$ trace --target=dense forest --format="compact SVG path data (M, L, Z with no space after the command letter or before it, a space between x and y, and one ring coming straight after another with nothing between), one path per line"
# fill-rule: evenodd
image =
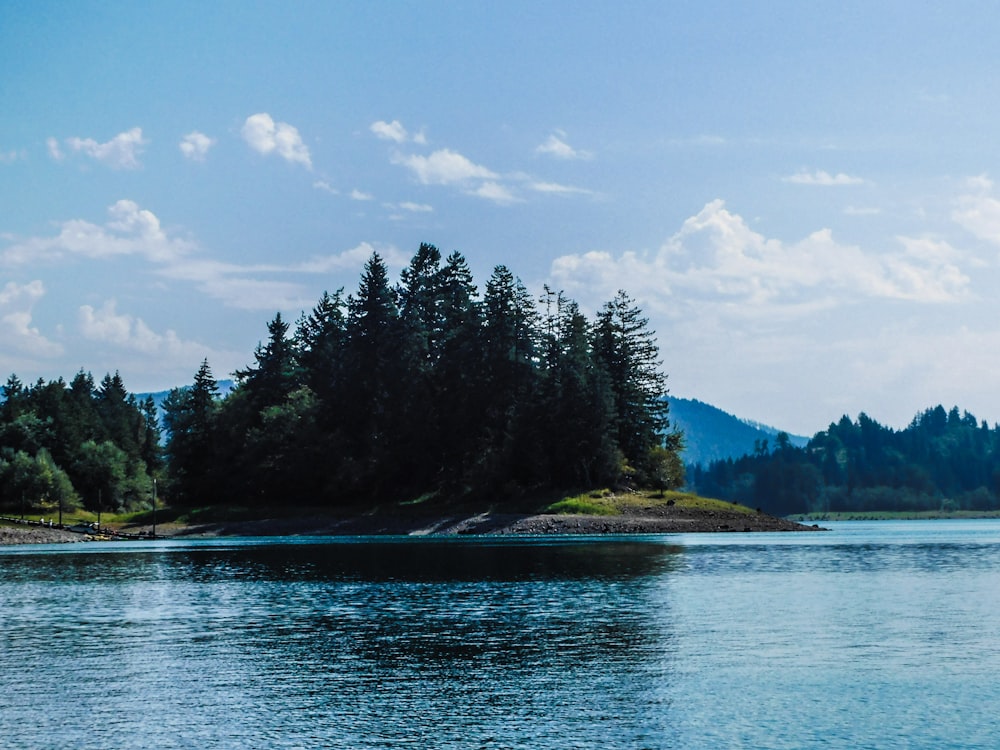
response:
M882 426L862 413L855 422L845 417L814 436L803 449L792 445L785 434L779 434L773 446L761 440L753 453L740 458L713 462L705 469L694 467L689 473L689 480L700 493L756 506L775 514L873 511L970 510L979 511L1000 509L1000 426L991 427L955 407L948 412L940 405L917 415L905 429L895 430Z
M537 301L505 265L495 268L480 296L464 257L456 252L444 259L435 246L423 243L394 285L379 254L368 259L355 294L327 293L292 326L277 313L247 367L235 373L236 387L222 399L208 361L202 362L192 385L170 391L163 403L163 441L152 400L135 401L115 373L97 385L82 371L68 386L61 380L25 388L13 375L7 384L0 414L0 503L9 510L25 503L129 509L148 503L155 477L162 497L177 505L302 503L330 505L470 495L501 502L539 491L634 483L669 488L683 484L680 434L670 429L665 384L655 338L641 312L625 292L620 292L589 321L564 294L547 289Z
M163 470L161 436L155 405L151 397L139 402L127 390L119 374L105 376L98 386L90 374L80 371L67 386L63 379L26 386L13 374L3 387L3 401L0 405L0 506L7 512L41 508L73 509L81 505L93 511L120 511L147 507L154 495L153 478Z

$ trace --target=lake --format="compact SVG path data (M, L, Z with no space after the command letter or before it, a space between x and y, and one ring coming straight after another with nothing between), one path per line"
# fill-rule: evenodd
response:
M0 746L18 748L488 748L997 748L1000 739L1000 521L836 523L828 533L668 535L610 539L229 539L0 548Z

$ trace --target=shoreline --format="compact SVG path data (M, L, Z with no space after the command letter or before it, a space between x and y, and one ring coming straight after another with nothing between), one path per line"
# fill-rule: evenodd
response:
M820 531L819 525L808 525L760 513L658 506L638 508L614 515L488 512L456 512L433 514L345 513L286 518L183 524L168 522L157 524L155 539L186 538L305 536L411 536L415 537L584 535L603 536L651 534L738 532L743 533ZM27 526L0 526L0 545L72 543L97 540L93 536L59 528ZM151 539L152 525L128 527L127 534Z
M761 513L751 514L736 512L663 509L613 515L484 512L480 513L457 513L425 516L353 515L299 519L280 519L202 524L179 528L170 535L184 537L251 536L508 536L573 535L609 535L738 532L784 532L817 531L819 527L799 523Z

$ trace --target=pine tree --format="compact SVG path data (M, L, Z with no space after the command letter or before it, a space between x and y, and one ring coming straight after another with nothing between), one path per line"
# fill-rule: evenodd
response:
M404 376L399 355L404 338L395 293L389 284L387 266L379 255L374 253L364 268L357 296L349 298L345 348L345 397L343 405L344 421L351 464L346 480L356 489L377 494L385 488L396 486L395 467L391 460L398 421L401 382Z
M487 283L483 301L484 319L484 374L481 399L483 405L482 422L480 484L502 479L522 484L536 479L536 451L529 430L538 380L536 366L538 347L537 310L531 297L521 282L504 266L497 266Z
M346 335L346 321L342 289L338 289L332 296L325 291L308 316L304 316L298 323L294 337L294 343L302 373L303 380L320 399L326 402L335 402L342 379L342 360Z
M207 359L204 359L190 388L171 390L164 402L164 420L168 436L166 451L170 461L171 481L176 500L181 503L210 502L215 500L216 471L227 472L230 467L216 465L217 441L216 419L219 391Z
M254 409L258 412L270 406L278 405L299 385L299 370L294 343L288 336L289 326L278 312L267 325L268 339L266 344L258 344L255 353L255 366L237 371L236 375L239 382L239 387L246 391Z
M558 327L551 378L554 383L554 396L551 410L556 432L552 439L553 482L558 486L590 487L611 483L616 479L620 461L613 433L614 418L614 397L606 372L596 364L591 349L589 325L575 302L562 300L560 295L558 310Z
M625 291L620 292L599 311L593 335L594 356L608 375L614 398L618 447L630 465L641 473L649 468L650 450L667 442L666 448L675 450L680 448L680 435L666 433L669 428L666 378L660 369L659 354L653 332L648 327L648 321Z
M471 415L480 415L483 410L485 387L485 372L483 356L483 317L476 287L464 256L456 252L450 254L441 272L441 331L438 357L433 378L435 411L438 417L438 469L445 483L460 485L466 480L470 468L477 459L476 452L480 423Z

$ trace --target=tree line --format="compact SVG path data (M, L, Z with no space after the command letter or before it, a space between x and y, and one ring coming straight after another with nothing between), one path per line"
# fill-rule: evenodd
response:
M780 434L772 447L762 440L751 455L712 463L706 468L689 469L689 480L700 493L757 506L775 514L875 511L972 510L1000 510L1000 426L990 427L969 413L937 406L919 413L904 430L895 430L881 425L863 413L854 421L845 416L814 436L803 449L791 445L786 434Z
M2 388L3 400L0 406L0 506L8 513L44 508L74 509L81 506L94 511L122 511L146 508L152 500L154 478L163 470L160 426L152 397L139 402L126 388L120 374L106 375L98 385L91 374L81 370L68 385L62 378L47 382L41 379L32 385L25 385L13 374Z
M480 296L464 256L456 252L444 258L435 246L423 243L394 285L384 260L375 252L365 265L355 294L327 293L292 327L279 313L272 319L250 365L236 372L236 388L221 400L208 361L203 362L190 387L173 389L164 403L170 497L179 505L237 499L252 506L280 502L336 505L386 499L476 496L508 501L544 488L586 488L629 481L675 487L683 481L679 436L670 432L657 344L646 320L628 295L622 291L589 322L576 303L549 289L537 301L506 266L496 266Z
M127 392L118 372L97 383L82 370L67 384L63 379L26 386L13 374L4 386L0 415L0 505L7 511L58 506L121 511L150 507L154 479L169 502L188 506L230 502L260 506L283 503L336 505L442 496L514 501L536 491L629 484L677 487L683 482L680 435L670 431L665 384L655 338L639 308L621 291L590 322L571 299L549 289L536 300L506 266L496 266L480 296L464 256L456 252L444 258L435 246L423 243L394 285L378 253L367 261L355 294L327 293L292 326L277 313L247 367L235 372L236 387L222 399L208 360L201 363L192 385L171 390L163 402L162 434L153 398L138 399Z

